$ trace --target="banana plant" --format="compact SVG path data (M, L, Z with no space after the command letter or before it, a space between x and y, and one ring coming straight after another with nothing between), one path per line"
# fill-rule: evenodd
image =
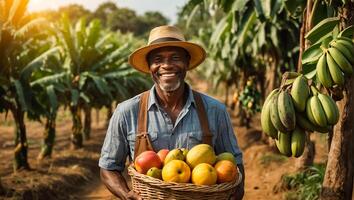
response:
M269 60L276 65L274 75L279 73L280 66L288 68L293 68L297 60L297 48L299 22L295 19L290 18L284 10L283 6L281 1L272 1L246 0L222 1L210 0L204 1L201 0L197 1L189 1L182 12L182 13L190 18L195 13L195 9L202 9L204 13L219 17L217 14L223 12L223 17L219 19L210 27L214 30L206 44L214 60L221 60L222 64L226 64L231 66L223 67L228 70L227 74L233 75L240 76L243 70L248 70L246 74L258 72L264 74L264 70L270 65ZM217 71L221 64L212 69ZM233 80L240 80L236 77L232 77ZM277 79L273 76L268 79ZM221 70L224 75L224 70Z
M69 83L69 78L65 72L61 65L61 61L60 54L58 53L47 58L46 62L46 66L43 66L33 74L31 82L31 88L33 89L34 93L39 100L40 104L44 107L46 112L41 115L45 118L45 127L43 136L43 140L38 158L40 160L51 156L53 149L55 141L56 129L56 120L58 109L60 105L66 105L65 90L65 83ZM50 43L50 40L45 41Z
M25 118L25 114L32 119L38 117L38 113L43 113L44 109L40 105L31 88L29 80L33 72L44 64L47 57L57 52L57 48L38 48L32 45L35 39L36 31L38 34L38 28L43 28L45 25L44 20L39 18L33 19L26 15L26 8L29 0L5 0L0 2L0 74L0 112L11 112L15 122L15 131L14 142L15 146L14 153L14 170L30 168L27 157L28 149L28 144L26 135Z
M63 57L65 57L64 67L71 80L67 87L67 98L71 100L69 105L72 115L73 122L72 133L72 144L74 148L78 148L82 147L83 135L88 139L90 130L91 120L90 110L95 106L106 105L110 104L114 99L111 83L110 85L105 78L105 74L110 73L118 68L114 66L120 66L125 63L130 52L131 43L121 38L117 38L111 33L104 32L101 27L99 20L92 20L87 27L85 18L81 18L73 28L67 16L63 14L59 27L59 32L58 37L60 42L59 43L63 48ZM83 128L80 113L83 109L85 113L85 128ZM126 85L119 82L121 92Z

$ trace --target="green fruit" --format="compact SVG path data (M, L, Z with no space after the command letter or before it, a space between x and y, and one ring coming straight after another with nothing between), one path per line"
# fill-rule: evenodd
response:
M234 163L235 164L237 164L235 158L232 153L228 152L223 152L225 153L218 154L216 160L215 164L216 163L221 160L228 160Z
M333 125L337 123L339 119L339 111L337 106L331 97L327 96L329 95L321 94L319 92L318 97L320 101L326 116L327 121L329 125Z
M349 75L350 75L354 72L353 71L352 67L350 63L341 52L337 49L332 47L328 49L329 53L332 57L334 60L338 65L343 72Z
M296 120L295 111L292 99L290 95L285 91L281 91L278 96L278 114L281 121L281 122L288 131L290 131L294 129L296 124Z
M323 54L318 61L318 62L316 66L316 73L318 78L320 82L324 87L328 88L332 87L333 83L329 69L327 65L326 58L326 54Z
M344 44L340 42L335 41L331 43L331 46L340 51L345 57L349 62L353 64L354 62L354 55Z
M305 131L300 128L296 127L294 131L292 132L291 137L291 148L292 156L297 157L301 156L303 154L305 145L306 138L306 134Z
M309 89L305 77L302 75L296 78L292 85L291 94L292 99L296 110L300 112L302 112L305 110L306 106L306 101L309 95Z
M326 55L327 64L332 78L333 82L339 86L342 86L344 83L344 76L338 65L334 60L330 54L328 52Z
M278 99L279 93L276 93L273 97L271 101L269 102L270 104L270 115L271 121L274 126L278 131L287 132L289 132L288 131L282 123L279 117L278 110Z
M278 139L276 141L276 145L280 153L288 157L292 155L291 148L291 133L284 133L279 131L278 134Z
M162 170L156 167L153 167L148 170L146 175L152 177L162 180Z
M269 136L273 138L277 138L277 132L278 132L272 123L270 115L270 110L271 106L270 105L270 101L266 101L266 102L263 106L261 113L261 126L263 131Z
M322 127L327 127L327 121L325 112L319 99L318 96L313 96L312 98L311 96L310 102L313 116L317 124Z

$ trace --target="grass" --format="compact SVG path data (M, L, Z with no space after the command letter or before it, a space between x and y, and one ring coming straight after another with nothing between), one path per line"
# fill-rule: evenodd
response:
M287 157L279 154L269 153L267 153L263 155L260 159L260 164L266 167L267 165L268 167L270 163L274 162L279 163L283 163L287 161L288 159Z
M282 180L289 190L285 195L285 199L290 200L295 200L299 199L304 200L310 200L319 199L320 194L325 173L325 165L323 164L315 164L314 166L310 167L306 170L292 175L289 175L283 176Z

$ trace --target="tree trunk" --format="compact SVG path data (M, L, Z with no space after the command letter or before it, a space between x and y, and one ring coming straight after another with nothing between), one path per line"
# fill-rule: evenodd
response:
M15 173L17 170L24 169L30 169L30 167L28 161L28 145L26 135L26 130L24 120L24 115L25 113L20 109L22 108L17 108L16 110L12 110L12 114L13 114L16 126L15 133L15 142L14 157L14 161L13 166Z
M353 125L354 117L354 99L353 101L354 93L354 79L352 76L349 80L347 79L343 89L343 99L337 103L340 113L340 117L339 121L334 128L328 159L326 171L322 188L321 199L327 200L331 199L351 199L353 195L353 172L354 160L352 157L354 153L354 123ZM342 16L342 29L354 24L354 3L348 2L345 8L341 10L339 16Z
M90 138L91 128L92 116L91 118L92 107L90 106L85 106L84 109L85 118L84 119L84 138L85 140L89 140Z
M271 62L266 69L266 75L265 73L266 78L265 85L265 90L264 97L268 96L273 89L276 88L277 72L277 62L273 61L275 62Z
M83 129L81 119L81 109L77 106L72 106L70 108L72 115L73 124L72 128L71 143L71 148L74 149L78 149L83 147Z
M313 3L312 1L308 1L307 4L306 12L305 14L304 12L302 25L300 31L300 47L298 64L297 69L298 72L302 72L302 62L301 64L302 55L303 51L307 49L309 45L308 41L304 38L305 34L310 31L312 27L311 22L311 20L309 20L311 14ZM315 145L313 141L311 141L310 136L311 133L307 132L306 133L306 140L304 152L298 160L297 158L296 168L299 170L303 170L313 165L314 161L315 149Z
M43 141L40 154L38 155L38 159L41 160L47 157L51 157L55 140L56 131L55 126L56 128L56 114L55 116L51 116L47 118L46 122L45 129L43 136Z
M352 195L353 183L353 165L354 165L352 157L353 153L353 123L354 119L353 98L353 88L354 82L352 77L345 85L344 97L341 101L337 103L341 114L338 124L335 126L332 139L330 150L328 155L328 159L327 166L322 189L321 199L325 200L334 199L350 199Z

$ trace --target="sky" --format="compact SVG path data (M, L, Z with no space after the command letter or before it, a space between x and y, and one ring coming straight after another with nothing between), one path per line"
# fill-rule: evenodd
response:
M147 11L158 11L170 20L170 24L176 23L178 8L182 7L188 0L30 0L28 7L29 11L37 11L47 9L56 9L61 6L66 5L73 3L80 4L86 8L92 11L94 10L103 2L109 1L114 2L120 7L127 7L136 11L140 15Z

